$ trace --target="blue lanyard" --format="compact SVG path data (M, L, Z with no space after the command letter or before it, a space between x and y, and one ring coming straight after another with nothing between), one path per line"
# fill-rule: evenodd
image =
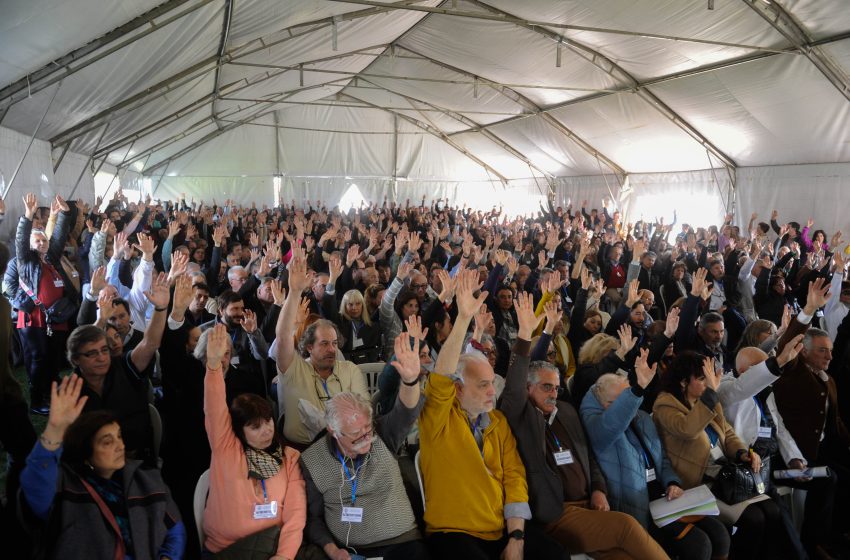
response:
M321 382L324 390L328 398L332 397L331 396L329 392L328 386L326 380L322 380Z
M354 507L356 500L356 491L358 483L357 476L360 466L360 459L357 459L354 463L354 476L348 468L344 458L337 449L336 454L342 465L345 475L351 483L352 490L351 491L351 503Z
M714 447L719 440L719 435L715 429L709 425L705 427L705 432L706 432L710 441L711 446Z
M481 419L481 415L479 415L474 423L470 422L470 426L473 436L475 438L475 434L478 430Z
M263 479L260 480L263 492L263 497L264 503L268 503L267 491L266 490L265 480Z
M551 427L547 421L546 426L546 430L552 437L556 446L557 446L558 451L563 451L563 447Z
M755 395L753 399L757 407L760 414L759 425L765 427L771 427L768 421L763 408L760 402Z

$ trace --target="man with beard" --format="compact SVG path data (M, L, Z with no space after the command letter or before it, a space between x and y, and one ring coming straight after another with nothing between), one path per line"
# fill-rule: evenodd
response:
M425 560L428 555L416 525L413 511L405 489L395 452L401 445L423 406L424 399L420 394L419 340L415 338L411 349L410 333L399 334L395 342L395 359L392 363L402 380L392 411L373 423L372 406L368 400L355 393L339 393L327 402L325 412L329 432L301 455L302 472L306 481L308 501L308 520L306 532L309 540L323 549L328 558L339 560L352 558L348 550L354 550L362 557L382 557L388 560Z
M281 410L285 415L284 434L288 441L304 446L311 443L323 426L325 405L334 395L345 392L354 392L365 398L369 398L365 376L353 362L338 360L339 340L340 336L336 325L324 319L319 320L307 327L300 340L298 352L295 347L296 317L302 292L312 285L313 277L307 272L306 259L302 249L294 249L292 259L289 264L289 291L276 326L276 339L271 351L277 362L278 387Z
M251 311L244 308L243 298L238 294L230 290L226 290L217 298L218 308L218 317L214 320L201 325L201 330L205 331L213 327L219 322L224 324L233 344L230 362L232 367L255 377L262 382L265 388L266 382L262 365L268 354L268 346L257 324L256 315ZM267 391L263 390L262 396L266 396Z

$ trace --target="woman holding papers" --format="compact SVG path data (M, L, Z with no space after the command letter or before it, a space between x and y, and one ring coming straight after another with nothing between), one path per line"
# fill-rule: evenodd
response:
M715 366L714 360L692 352L683 352L675 358L661 383L662 390L653 407L653 417L670 460L685 488L691 488L712 481L727 460L749 464L755 473L761 468L761 457L744 444L724 417L717 392L722 374ZM783 539L776 539L784 530L779 508L770 498L760 496L734 507L719 501L722 519L738 528L732 538L732 556L738 558L782 558L781 547Z
M666 496L666 500L675 500L683 494L682 484L664 453L657 431L649 415L640 409L645 388L655 375L656 365L651 368L647 366L648 350L643 350L635 363L636 383L631 385L626 377L616 374L606 374L600 377L582 400L581 413L593 451L608 481L608 498L612 509L632 515L642 524L670 555L685 560L704 560L727 557L730 541L727 530L716 517L674 521L659 529L650 517L649 502Z

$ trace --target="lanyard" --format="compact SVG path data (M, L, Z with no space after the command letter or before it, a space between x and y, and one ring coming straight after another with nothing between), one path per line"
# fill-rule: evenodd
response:
M767 419L762 406L756 396L752 396L753 399L756 405L760 415L759 420L759 425L768 427Z
M481 415L479 415L474 423L470 422L470 426L473 436L474 437L479 428L479 426L481 419Z
M321 380L322 385L325 392L327 396L327 398L330 398L331 396L329 392L328 386L326 380Z
M562 451L564 449L560 442L558 438L555 434L551 427L547 422L545 427L547 432L551 435L558 450L558 451Z
M266 480L262 479L260 480L263 493L263 497L264 503L268 503L267 491L266 488L265 481Z
M336 454L342 465L345 475L351 483L352 490L351 491L351 503L354 507L356 500L356 491L358 483L357 476L360 466L360 459L357 459L354 463L354 474L352 475L346 464L345 459L337 449Z
M706 434L707 434L710 441L711 447L713 447L718 443L719 439L719 435L715 429L709 425L705 429Z

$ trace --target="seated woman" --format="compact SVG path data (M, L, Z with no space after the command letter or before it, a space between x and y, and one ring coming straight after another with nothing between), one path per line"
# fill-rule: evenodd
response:
M420 307L417 293L405 288L405 283L413 267L412 263L405 260L399 264L396 277L385 292L379 307L380 326L384 339L383 356L387 362L394 350L393 341L402 331L403 322L413 315L420 315Z
M267 399L254 394L243 394L234 399L229 412L225 398L224 365L230 362L228 336L224 326L220 324L203 333L207 336L205 354L206 368L204 400L205 423L212 453L210 472L210 488L203 519L204 547L211 552L218 553L236 544L254 547L255 558L269 558L273 560L292 560L299 549L306 520L306 489L298 463L299 453L281 444L274 422L272 408Z
M40 542L47 558L91 558L180 559L183 555L187 535L177 509L157 469L141 469L141 461L127 460L120 426L115 416L105 410L80 415L88 399L80 396L84 383L82 378L72 375L52 386L48 424L29 456L20 480L26 505L36 517L47 522L47 537Z
M717 393L722 373L716 370L712 359L687 351L675 357L662 382L661 391L654 405L653 418L669 458L685 489L691 488L713 480L719 472L723 463L730 461L749 463L755 473L761 470L761 456L749 450L726 420ZM735 525L737 529L732 539L733 556L741 558L779 558L781 552L776 545L782 540L775 537L782 534L782 522L778 506L766 496L759 496L732 508L718 500L724 521Z
M381 331L378 325L372 321L365 304L364 298L360 291L353 289L349 290L339 299L336 290L336 281L342 273L342 264L336 255L330 258L330 278L322 299L322 311L325 318L330 320L338 326L343 336L343 342L340 349L347 360L360 364L380 361L381 347Z
M677 499L683 492L682 486L665 453L657 432L649 415L640 408L645 390L655 375L657 365L647 366L648 350L643 350L635 363L636 382L631 385L627 377L616 374L603 374L583 399L581 415L595 455L608 483L608 499L612 509L630 514L637 519L664 548L669 555L684 560L705 560L727 556L729 548L729 537L726 529L720 521L713 517L704 517L698 520L679 520L659 529L650 519L648 507L649 502L666 495L668 500Z
M397 359L394 353L391 360L386 365L378 377L378 401L374 403L376 410L376 416L382 416L388 414L395 404L401 383L401 378L397 369L391 364ZM412 345L415 339L419 341L420 382L424 382L429 373L433 371L434 360L427 343L425 342L428 332L427 328L423 329L421 319L415 315L406 320L406 331L410 336Z

